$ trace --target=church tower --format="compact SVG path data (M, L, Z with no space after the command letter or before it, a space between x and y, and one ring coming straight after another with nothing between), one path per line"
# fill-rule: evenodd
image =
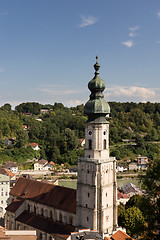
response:
M88 116L88 120L85 126L85 156L78 159L78 168L77 191L77 209L76 213L77 223L77 228L80 229L88 228L98 230L100 234L112 233L112 231L116 229L117 225L117 198L116 193L117 189L116 178L116 159L109 156L109 123L106 119L106 115L110 114L110 108L108 103L104 99L103 92L105 88L105 82L100 78L98 70L99 70L100 66L98 63L98 57L96 57L96 64L94 65L95 71L95 75L93 79L88 83L88 87L91 92L89 101L85 104L84 111Z

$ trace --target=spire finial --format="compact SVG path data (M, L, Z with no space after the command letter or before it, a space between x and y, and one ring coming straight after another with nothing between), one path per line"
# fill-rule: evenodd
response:
M98 69L99 71L100 65L98 63L98 56L96 56L96 63L94 64L95 74L96 75L98 75L99 74Z
M96 62L98 65L98 56L96 56Z

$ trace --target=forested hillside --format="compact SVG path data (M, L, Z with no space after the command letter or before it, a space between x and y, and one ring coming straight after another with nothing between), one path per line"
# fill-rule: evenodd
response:
M56 103L53 105L43 105L35 102L33 103L23 103L15 107L15 110L11 110L11 106L6 104L0 108L0 162L9 161L16 161L21 162L34 157L39 157L54 161L58 163L68 162L70 164L76 164L78 156L82 156L84 151L80 146L80 139L84 138L84 129L87 118L83 112L83 105L69 108L65 107L60 103ZM148 156L151 159L155 159L160 157L160 103L122 103L110 102L111 112L109 119L110 123L110 135L111 155L117 157L117 159L125 159L129 158L132 160L139 154ZM6 147L4 143L4 138L11 138L15 139L14 145ZM27 144L35 142L38 143L41 151L33 151L31 147ZM48 109L49 113L41 114L41 109ZM27 130L23 130L23 125L27 125Z

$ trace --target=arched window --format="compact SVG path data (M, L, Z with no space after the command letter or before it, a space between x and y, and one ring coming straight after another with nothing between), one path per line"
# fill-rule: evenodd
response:
M103 146L104 144L103 148L106 149L107 148L106 144L107 146L106 141L106 139L104 139L104 142Z
M53 214L51 210L50 211L50 219L53 219Z
M28 203L27 210L30 211L30 205Z
M36 215L36 206L34 206L34 212Z
M72 225L73 221L72 217L70 217L69 220L69 224Z
M89 139L89 148L91 151L92 147L92 141L93 140Z
M41 216L45 215L44 214L44 211L42 207L41 209Z
M59 221L63 222L62 221L62 214L60 212L59 217Z

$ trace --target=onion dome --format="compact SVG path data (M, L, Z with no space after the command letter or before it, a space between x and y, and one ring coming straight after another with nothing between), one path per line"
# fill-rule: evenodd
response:
M84 109L84 113L88 115L89 119L87 120L94 120L100 117L105 117L107 113L108 115L110 112L110 107L108 103L104 100L104 96L102 92L104 91L105 87L105 82L100 78L98 70L99 70L100 66L98 63L98 57L96 57L96 63L94 64L95 74L94 78L88 83L88 87L91 92L89 101L85 104Z

